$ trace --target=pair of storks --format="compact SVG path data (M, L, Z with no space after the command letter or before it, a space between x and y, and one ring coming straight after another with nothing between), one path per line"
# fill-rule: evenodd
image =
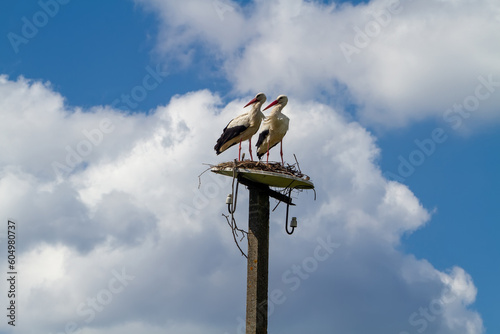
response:
M241 160L241 142L249 140L249 151L251 160L253 160L251 145L251 138L259 129L261 122L263 123L256 146L257 148L257 154L259 161L267 151L267 163L269 158L269 150L280 142L280 152L282 163L284 165L282 146L282 140L288 129L290 119L281 112L288 102L287 96L281 95L274 101L267 106L264 110L274 106L269 115L266 118L260 109L266 100L265 93L259 93L248 103L244 107L252 105L252 110L239 116L230 121L223 131L214 148L218 155L233 145L239 143L239 151L238 160Z

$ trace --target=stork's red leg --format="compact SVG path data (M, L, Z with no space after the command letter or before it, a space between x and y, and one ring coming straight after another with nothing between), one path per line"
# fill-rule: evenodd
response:
M267 142L267 156L266 163L268 163L269 155L269 139Z
M251 137L249 140L249 151L251 159L252 162L253 160L252 152L251 145Z
M241 161L241 141L242 141L240 138L239 147L239 152L238 161Z
M283 156L282 145L282 141L280 141L280 152L282 163L283 167L284 165Z

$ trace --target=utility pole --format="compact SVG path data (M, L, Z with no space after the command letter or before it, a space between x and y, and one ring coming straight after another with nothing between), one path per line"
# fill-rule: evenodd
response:
M235 160L235 167L212 167L212 172L232 177L237 177L237 182L247 186L249 190L249 217L247 263L247 294L246 317L246 334L267 334L268 320L268 283L269 261L269 223L270 209L269 198L271 197L287 204L286 232L292 234L297 220L292 219L292 231L288 232L288 207L293 204L290 195L286 196L270 187L290 189L313 189L314 185L309 178L305 179L280 173L242 168L243 170L237 169ZM230 205L236 205L232 201L232 197L228 196L229 202L225 203L229 205L230 214L234 213Z
M268 275L269 253L269 217L270 213L269 204L269 187L260 185L258 186L249 186L249 222L248 237L247 282L246 334L267 334L268 316Z

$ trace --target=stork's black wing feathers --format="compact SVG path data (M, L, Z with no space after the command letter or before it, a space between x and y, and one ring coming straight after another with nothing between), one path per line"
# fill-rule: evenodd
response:
M269 130L267 129L263 131L259 134L258 140L256 146L258 148L262 145L266 138L269 134ZM261 154L257 153L259 160L265 154L263 153Z
M259 134L259 137L256 145L257 149L264 141L268 135L269 134L269 130L267 129L263 131Z
M240 125L237 126L229 127L228 129L228 126L225 127L221 136L217 141L216 145L214 147L214 151L215 149L217 156L221 153L220 149L225 143L238 136L244 131L248 128L248 126ZM233 143L230 147L236 144L237 143Z

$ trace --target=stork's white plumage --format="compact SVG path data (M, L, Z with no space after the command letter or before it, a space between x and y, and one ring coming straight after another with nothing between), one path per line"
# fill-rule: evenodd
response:
M239 143L239 152L238 159L241 160L241 142L249 139L249 149L251 160L253 160L251 145L251 138L258 130L264 117L261 107L266 100L266 97L264 93L258 93L251 101L244 106L245 107L252 105L252 109L250 111L239 116L230 121L224 129L222 134L214 147L217 155L218 155L230 147L238 143Z
M259 160L267 151L267 163L269 159L269 150L280 142L280 152L282 164L284 164L283 158L282 141L283 138L287 132L289 125L289 118L281 112L288 102L288 98L284 95L280 95L277 99L267 106L264 110L274 106L269 115L265 117L258 139L257 145L257 153Z

